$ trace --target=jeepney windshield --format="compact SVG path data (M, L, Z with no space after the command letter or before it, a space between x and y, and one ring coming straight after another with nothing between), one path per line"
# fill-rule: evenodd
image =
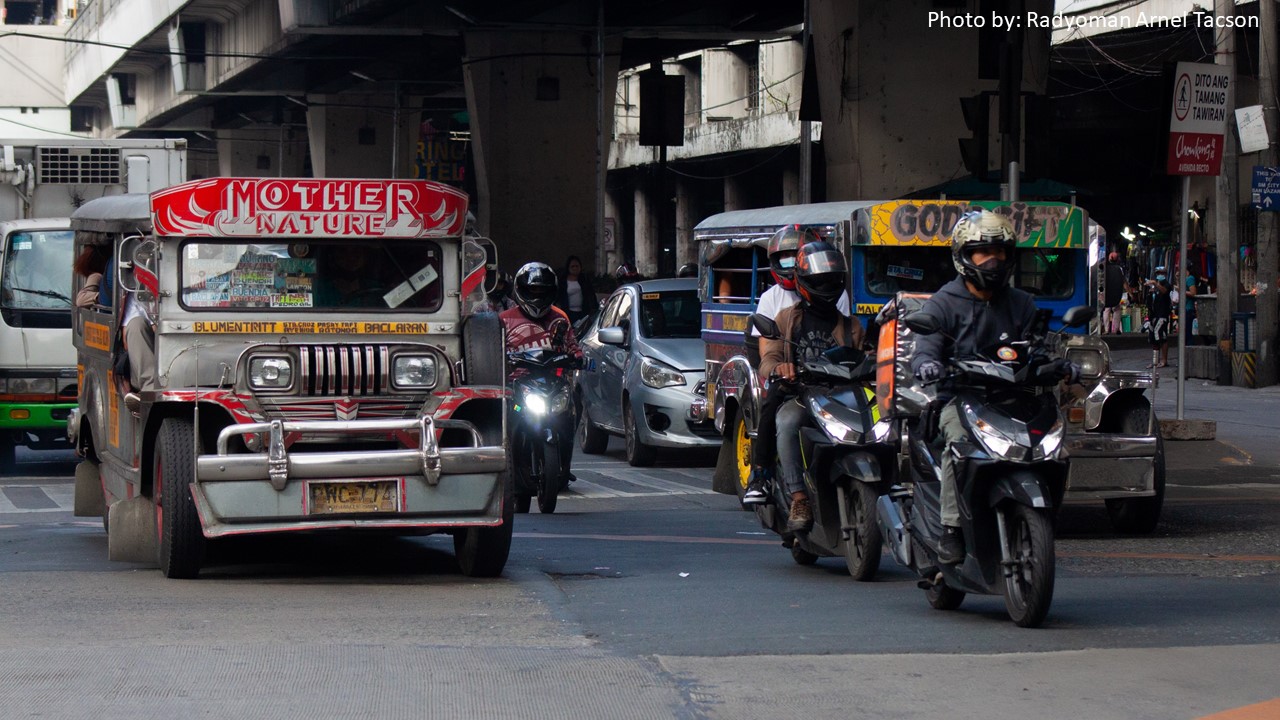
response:
M335 311L405 310L432 312L439 309L443 303L442 250L437 243L421 240L334 240L330 241L266 242L237 243L201 240L184 243L181 250L181 305L192 310L314 310Z
M72 303L69 293L72 285L73 245L73 233L70 229L44 231L23 231L11 233L8 237L4 250L3 276L0 280L0 306L11 309L71 309Z
M900 291L913 292L935 292L957 275L949 247L880 246L864 248L865 289L872 295L889 297ZM1017 259L1012 285L1040 298L1051 299L1064 299L1074 295L1074 263L1078 261L1081 251L1056 248L1020 248L1016 251Z

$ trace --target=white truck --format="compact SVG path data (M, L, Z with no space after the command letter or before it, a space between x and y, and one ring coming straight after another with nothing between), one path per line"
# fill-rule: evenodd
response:
M17 445L40 449L67 447L66 422L77 401L76 353L71 336L73 241L69 215L90 199L129 192L146 193L186 181L186 141L182 139L70 139L62 140L0 140L0 473L13 473Z

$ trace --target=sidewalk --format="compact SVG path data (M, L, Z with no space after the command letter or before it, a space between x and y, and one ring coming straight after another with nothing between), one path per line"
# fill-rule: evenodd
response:
M1230 386L1220 386L1211 380L1188 378L1185 384L1184 417L1188 419L1214 420L1217 424L1216 439L1238 449L1251 459L1251 464L1280 467L1280 386L1253 389ZM1163 419L1175 419L1177 387L1176 347L1170 347L1170 366L1158 370L1158 386L1154 391L1157 416ZM1145 370L1152 357L1150 348L1134 349L1117 349L1113 344L1111 356L1114 367L1121 370Z

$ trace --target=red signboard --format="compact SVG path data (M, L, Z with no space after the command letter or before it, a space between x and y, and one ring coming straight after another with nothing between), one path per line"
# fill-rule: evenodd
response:
M1211 64L1179 62L1175 71L1173 101L1171 111L1167 172L1172 175L1220 175L1226 125L1231 106L1233 86L1230 70L1225 66Z
M305 179L271 178L215 178L188 182L151 194L151 210L155 234L166 236L209 237L337 237L437 238L461 235L465 226L468 198L464 192L441 183L415 180Z

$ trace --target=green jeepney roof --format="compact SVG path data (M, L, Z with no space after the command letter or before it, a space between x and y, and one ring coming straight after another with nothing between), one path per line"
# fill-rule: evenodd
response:
M856 210L856 228L853 241L856 245L889 246L948 246L950 229L964 213L974 209L988 209L1007 216L1013 223L1020 247L1086 248L1089 241L1087 213L1080 207L1065 203L1043 202L964 201L930 200L900 200L880 203Z

